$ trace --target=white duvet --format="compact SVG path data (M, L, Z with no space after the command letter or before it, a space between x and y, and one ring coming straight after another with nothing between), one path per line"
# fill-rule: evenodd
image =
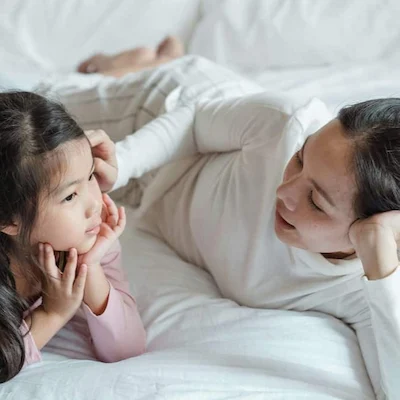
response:
M375 399L354 332L337 319L319 313L253 309L243 307L230 300L223 298L210 275L202 269L181 260L170 247L157 239L136 229L134 225L133 210L128 207L128 225L122 237L123 261L148 334L148 352L142 356L112 364L83 360L72 360L44 351L44 362L27 367L13 380L0 386L0 398L10 400L53 400L181 399L352 399ZM177 62L174 68L166 67L166 73L143 73L148 83L126 107L117 107L120 98L126 98L138 82L133 74L118 81L107 79L98 87L95 76L86 81L86 86L75 77L60 81L59 93L63 92L62 98L73 110L84 127L89 128L94 117L111 134L127 134L145 122L147 106L153 111L174 100L174 93L180 93L180 98L196 97L201 93L231 93L232 87L226 82L229 74L204 61L189 58L184 62ZM185 90L175 89L170 97L161 96L155 88L162 84L166 87L186 76L192 84ZM92 102L98 96L105 101ZM260 90L250 85L248 90ZM84 110L80 102L86 103ZM125 192L125 199L131 199Z
M209 274L202 270L181 260L167 245L152 237L135 229L132 223L132 211L128 210L128 225L122 239L124 265L140 306L140 311L148 333L148 352L142 356L112 364L80 360L71 360L44 352L44 362L27 368L12 381L0 386L1 400L55 399L92 400L159 399L310 399L326 400L339 399L375 399L365 370L355 334L340 321L322 314L248 309L221 297Z

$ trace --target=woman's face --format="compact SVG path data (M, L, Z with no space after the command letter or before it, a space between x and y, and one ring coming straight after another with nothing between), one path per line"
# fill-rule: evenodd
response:
M356 190L355 179L353 173L349 171L349 162L351 155L351 141L345 137L339 120L335 119L308 138L301 149L291 158L285 170L283 180L277 191L275 231L280 240L292 246L332 256L338 256L354 253L348 235L349 228L355 217L352 205Z

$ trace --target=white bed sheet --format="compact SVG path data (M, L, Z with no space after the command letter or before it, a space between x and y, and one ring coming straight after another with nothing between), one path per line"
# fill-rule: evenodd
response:
M14 380L0 386L0 398L4 400L49 400L72 399L76 400L175 399L296 399L332 400L337 399L375 399L373 394L354 333L341 322L324 314L248 309L221 297L209 273L182 261L167 245L157 239L134 229L132 211L128 209L128 226L121 239L124 264L137 299L142 317L148 333L148 352L142 356L112 364L81 360L72 360L44 352L44 361L23 370Z
M243 71L237 71L257 82L268 91L283 91L294 97L306 98L311 97L320 98L334 115L345 105L376 98L387 97L400 97L400 71L398 67L400 60L397 55L395 57L370 63L348 64L330 66L277 69L272 69L261 72Z

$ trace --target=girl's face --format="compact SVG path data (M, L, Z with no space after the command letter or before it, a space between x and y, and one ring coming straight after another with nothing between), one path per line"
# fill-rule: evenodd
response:
M82 140L77 140L64 144L62 148L66 162L65 170L54 183L55 188L41 201L37 221L32 231L31 240L34 245L40 242L51 244L54 250L65 251L71 248L76 248L79 254L86 253L95 243L101 221L102 201L102 196L99 186L93 173L94 165L90 145L84 137Z
M351 156L351 141L344 136L340 122L335 119L308 138L301 149L290 160L285 170L283 180L277 191L275 231L280 240L292 246L332 256L339 256L353 253L352 245L348 236L349 227L355 219L352 203L356 190L354 175L349 172L348 162Z

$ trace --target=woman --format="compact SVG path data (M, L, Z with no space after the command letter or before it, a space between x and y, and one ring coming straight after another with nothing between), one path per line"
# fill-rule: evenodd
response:
M182 258L208 270L216 281L223 295L249 307L275 308L318 311L336 316L352 327L356 332L369 374L378 398L396 399L400 390L400 272L397 248L400 238L400 121L400 99L378 99L343 108L337 117L325 124L329 114L317 99L301 106L288 102L285 98L256 93L182 102L176 101L165 107L167 111L115 146L103 131L92 131L88 133L96 160L96 173L103 190L115 189L127 183L130 178L140 178L149 171L157 170L144 192L140 209L140 227L165 240Z

